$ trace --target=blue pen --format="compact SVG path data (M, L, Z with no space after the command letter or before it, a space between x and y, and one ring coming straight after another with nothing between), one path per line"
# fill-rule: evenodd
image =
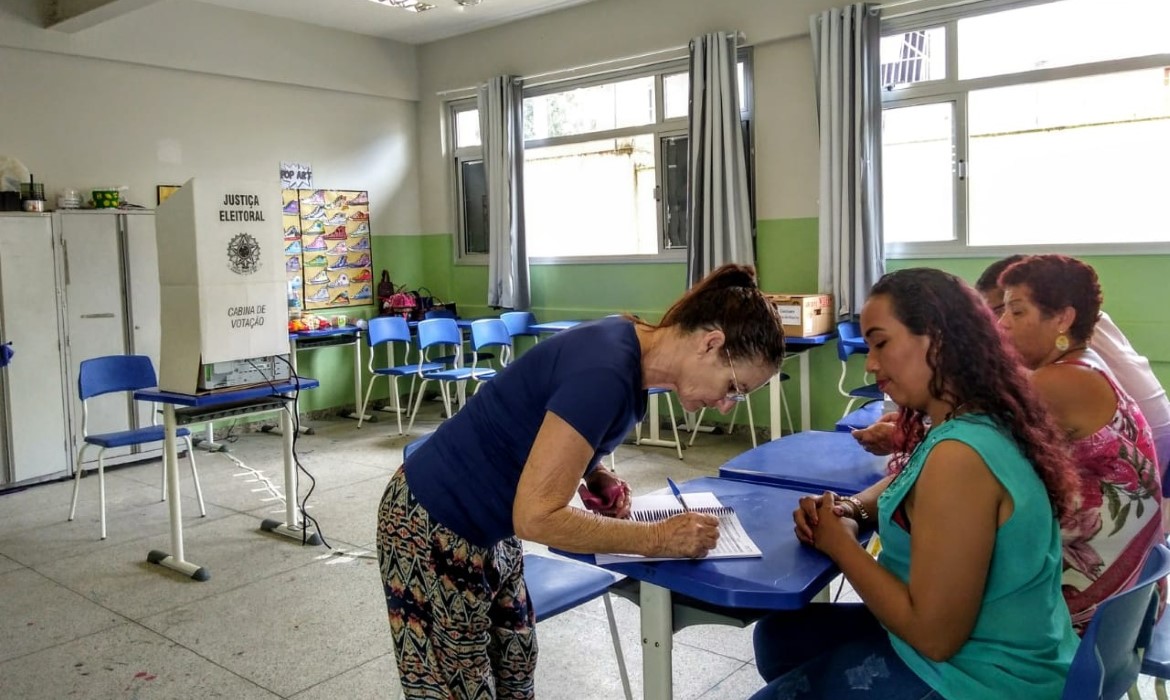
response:
M682 506L684 512L689 512L689 509L683 498L680 490L676 483L671 478L667 477L668 484L673 494Z

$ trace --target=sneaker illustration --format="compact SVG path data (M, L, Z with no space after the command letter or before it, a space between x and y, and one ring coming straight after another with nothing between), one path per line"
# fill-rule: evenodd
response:
M313 277L309 279L309 284L314 285L327 284L330 282L330 278L325 270L322 270Z
M345 240L348 236L347 231L345 226L337 226L337 227L324 236L326 240Z
M332 271L344 269L350 267L347 261L347 256L342 255L336 262L327 266L326 269Z
M298 290L302 288L303 284L302 278L299 274L291 279L288 286L290 290Z
M349 220L354 221L369 221L369 215L364 211L359 210L355 213L349 216Z
M286 256L297 255L301 254L302 250L301 241L294 241L284 248L284 253Z
M291 226L284 230L283 240L298 240L301 236L300 230L295 226Z
M347 201L351 205L368 205L369 201L368 198L368 194L366 191L362 191L352 198Z
M317 255L315 258L309 259L305 261L305 267L325 267L327 264L327 260L324 255Z
M350 302L350 300L347 292L343 291L335 296L329 303L332 305L348 305Z
M346 214L339 212L324 221L325 225L332 226L344 225L347 220Z
M300 200L300 204L308 206L323 206L325 203L324 194L324 190L316 190L308 197Z
M286 272L298 272L301 268L301 260L299 256L297 257L291 257L286 260Z
M349 246L349 251L370 251L369 237L362 237L359 241Z
M320 221L315 221L312 225L302 230L302 234L305 235L320 234L325 232L324 224Z
M302 220L320 220L326 218L326 209L322 206L317 206L312 212L306 215L302 216Z
M338 288L347 287L350 283L348 276L344 273L340 273L336 279L328 284L328 288Z
M372 279L372 274L370 269L364 269L352 278L352 282L356 283L365 282L370 282Z
M328 208L339 208L346 207L348 203L346 197L343 195L339 194L333 201L328 204Z
M300 211L299 201L295 199L286 203L283 207L283 214L290 215L298 215Z
M357 227L349 232L349 236L357 236L366 234L370 233L368 222L363 222Z
M371 260L369 255L364 254L354 262L348 264L348 267L353 268L362 268L371 266Z
M349 250L345 242L343 241L338 243L326 252L327 255L340 255L347 254Z
M321 287L318 291L311 296L306 298L308 302L320 303L329 302L329 295L327 287Z
M304 251L322 251L326 250L327 244L323 235L317 235L310 243L304 246Z
M371 286L367 284L362 286L360 290L352 298L356 300L361 299L367 299L372 298Z

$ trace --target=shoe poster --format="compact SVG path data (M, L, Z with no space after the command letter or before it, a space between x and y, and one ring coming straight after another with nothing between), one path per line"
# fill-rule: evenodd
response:
M289 307L308 311L333 309L373 304L371 244L368 195L366 191L314 189L284 189L282 198L283 206L282 224Z

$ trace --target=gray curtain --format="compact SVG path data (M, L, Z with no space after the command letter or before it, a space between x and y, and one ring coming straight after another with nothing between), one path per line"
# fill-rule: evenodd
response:
M498 75L479 87L477 98L488 200L488 245L489 251L488 306L527 310L530 305L529 273L525 237L523 190L523 151L522 86L518 77Z
M688 195L688 286L693 285L713 269L730 262L755 265L745 153L739 107L737 77L737 33L717 32L692 39L690 46L689 178Z
M818 103L820 152L819 217L819 291L833 293L839 320L859 313L870 288L884 272L881 198L881 105L879 71L880 21L875 8L862 2L812 15L810 22Z

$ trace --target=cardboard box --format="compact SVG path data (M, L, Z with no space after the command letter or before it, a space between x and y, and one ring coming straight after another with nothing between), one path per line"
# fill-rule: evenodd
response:
M785 336L800 337L815 336L832 331L834 326L834 310L832 294L766 294L765 296L775 305L780 315Z
M161 303L160 389L182 393L197 393L203 365L286 354L290 351L287 332L288 317L281 222L281 194L278 183L192 178L156 209Z

